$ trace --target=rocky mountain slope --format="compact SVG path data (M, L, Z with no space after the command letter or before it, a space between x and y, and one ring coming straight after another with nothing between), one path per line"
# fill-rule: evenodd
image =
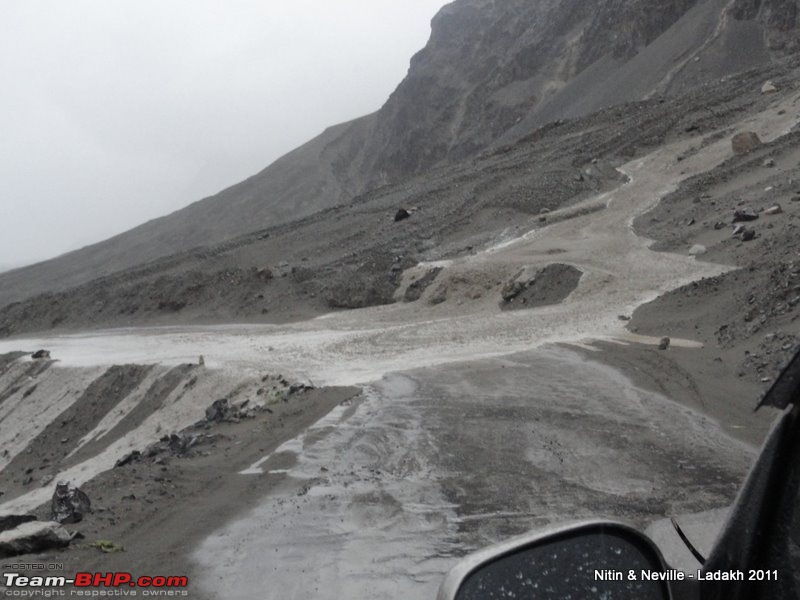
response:
M175 213L147 223L111 239L46 262L0 275L0 306L46 290L65 289L129 267L192 248L218 243L248 232L281 224L346 202L389 183L397 183L440 166L456 164L491 148L517 142L548 122L585 115L605 106L685 90L701 82L774 61L797 48L797 0L669 0L538 1L458 0L444 7L433 21L430 42L412 61L408 75L378 113L330 129L249 179Z

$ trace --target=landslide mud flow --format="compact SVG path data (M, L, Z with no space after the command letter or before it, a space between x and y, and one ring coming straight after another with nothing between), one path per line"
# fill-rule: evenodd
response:
M270 375L317 385L366 384L364 398L341 406L306 432L241 467L236 481L250 481L255 497L234 516L208 504L180 536L206 540L190 558L187 547L173 547L165 554L178 570L192 569L197 597L396 597L413 591L415 598L428 596L456 557L484 544L547 522L591 515L624 517L642 523L653 517L717 508L730 501L752 457L752 448L727 437L718 423L631 384L627 379L562 349L530 350L552 342L585 343L600 338L621 340L628 336L619 318L661 293L698 278L723 273L731 267L651 250L630 224L688 177L711 169L731 155L728 135L712 135L680 141L620 167L628 182L567 211L550 213L551 225L520 236L508 236L469 256L415 267L404 272L404 285L433 268L437 275L415 303L345 312L291 325L123 330L48 338L3 340L0 351L50 349L54 361L8 356L0 380L4 480L12 479L0 513L32 510L46 502L51 492L43 476L85 483L131 452L202 420L206 409L217 397L269 407L272 392L264 387ZM553 303L526 310L501 311L507 282L555 264L569 266L578 284L565 299L559 290ZM769 141L788 133L798 123L796 94L737 124ZM224 469L243 457L233 442L212 469ZM146 563L148 549L134 545L128 556ZM746 426L740 413L730 413L722 426ZM673 339L672 347L697 347L693 340ZM223 503L224 493L209 496Z

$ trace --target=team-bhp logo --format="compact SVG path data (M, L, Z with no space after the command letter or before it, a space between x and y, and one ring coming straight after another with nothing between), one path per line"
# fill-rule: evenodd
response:
M73 590L73 594L82 595L96 595L90 591L94 588L116 588L122 590L133 588L141 588L141 594L155 596L167 594L166 590L171 590L168 595L186 595L184 588L188 587L188 576L144 576L134 577L131 573L125 572L96 573L80 572L71 577L59 576L42 576L24 575L17 573L3 573L3 582L6 587L5 596L30 595L41 595L44 589L56 589L71 586L79 589ZM13 592L38 588L39 594L22 594ZM127 595L135 595L136 591L122 592Z

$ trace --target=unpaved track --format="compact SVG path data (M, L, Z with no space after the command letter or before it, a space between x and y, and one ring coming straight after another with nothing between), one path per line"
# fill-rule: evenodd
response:
M369 388L366 399L358 406L339 409L299 438L288 443L242 477L263 477L265 473L286 473L286 479L259 506L211 536L196 552L195 581L204 597L329 600L356 599L433 598L442 576L463 553L542 524L590 516L621 517L638 521L725 505L734 493L752 457L752 449L722 434L716 424L659 396L637 389L617 373L568 351L550 348L505 358L421 370L389 376Z

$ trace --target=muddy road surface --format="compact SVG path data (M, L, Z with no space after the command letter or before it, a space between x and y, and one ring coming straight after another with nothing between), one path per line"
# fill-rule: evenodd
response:
M716 423L657 395L638 389L617 373L566 349L547 348L508 357L390 375L370 386L360 403L341 407L312 428L239 474L252 479L283 474L283 481L253 510L214 532L194 554L196 583L203 597L250 598L433 598L442 576L459 557L475 549L544 524L588 517L618 517L642 524L666 514L684 514L725 505L732 498L753 456L752 448L721 433Z

